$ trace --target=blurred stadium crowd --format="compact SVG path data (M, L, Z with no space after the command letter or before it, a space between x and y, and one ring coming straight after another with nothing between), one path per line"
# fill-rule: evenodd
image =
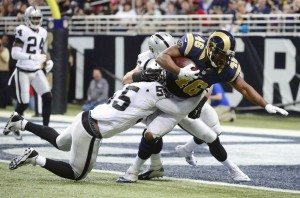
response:
M63 16L84 15L117 15L121 17L123 16L150 15L178 15L201 14L233 14L234 18L239 17L239 15L251 13L256 14L273 14L284 13L289 14L296 13L300 13L300 0L132 0L108 0L104 1L92 0L57 0L58 2ZM32 4L30 0L3 0L0 5L0 16L13 16L22 17L22 15L25 11L28 5ZM45 0L35 0L33 4L41 6L46 5Z

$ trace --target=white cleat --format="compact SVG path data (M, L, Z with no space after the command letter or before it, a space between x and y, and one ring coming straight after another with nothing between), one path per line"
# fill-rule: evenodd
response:
M135 183L138 179L138 175L140 171L133 170L132 166L129 167L129 168L123 176L117 177L119 178L115 181L118 183Z
M38 157L38 153L32 148L27 148L21 156L15 158L11 161L9 165L9 169L13 170L16 169L21 166L29 164L36 165L36 158Z
M247 182L251 181L251 179L237 167L233 169L231 169L230 168L229 173L233 180L237 182Z
M4 126L3 134L6 135L7 135L11 132L15 132L13 133L17 135L16 136L20 136L20 132L19 135L17 131L22 130L21 127L22 129L21 125L24 118L21 116L16 112L14 112L11 116L6 124L5 128Z
M194 151L190 152L187 152L184 147L184 145L179 145L175 147L175 150L180 156L185 157L186 160L188 164L192 165L193 166L197 166L197 161L194 156Z

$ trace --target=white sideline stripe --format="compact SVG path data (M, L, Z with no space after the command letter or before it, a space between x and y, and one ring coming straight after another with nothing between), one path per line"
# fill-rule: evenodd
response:
M300 194L300 191L284 189L274 188L263 187L257 186L252 186L236 184L233 184L221 182L215 182L199 180L187 179L176 178L170 177L166 177L164 176L165 179L167 179L175 181L184 181L197 183L204 184L214 185L221 186L225 186L241 188L245 188L252 189L269 191L278 192L292 193L296 194ZM92 172L105 173L113 174L118 175L122 175L125 173L123 172L116 171L100 170L96 169L92 169ZM0 158L0 162L5 163L10 163L10 161L6 160L1 160Z

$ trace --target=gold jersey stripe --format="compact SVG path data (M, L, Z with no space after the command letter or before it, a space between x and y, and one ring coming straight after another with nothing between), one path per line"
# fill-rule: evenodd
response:
M238 67L234 77L229 81L232 82L237 78L241 71L241 68L239 64L238 63Z
M187 46L184 52L185 57L188 53L189 53L193 46L194 42L194 38L192 34L193 33L188 33L187 36Z

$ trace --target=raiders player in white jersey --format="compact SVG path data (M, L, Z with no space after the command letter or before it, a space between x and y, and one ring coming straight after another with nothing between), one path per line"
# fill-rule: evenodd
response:
M227 168L232 178L236 181L250 181L250 178L239 169L232 161L228 159L226 151L221 144L218 138L222 131L220 123L216 112L207 102L206 96L200 103L198 108L191 112L189 116L180 121L178 125L190 134L200 133L202 138L201 139L194 137L184 145L178 145L175 149L178 154L184 157L189 164L196 166L196 161L193 154L196 147L205 142L208 143L212 155ZM145 80L149 81L156 80L163 81L164 71L154 60L158 54L174 44L174 39L170 34L163 32L157 32L150 37L148 45L149 46L149 50L138 55L137 66L131 71L126 74L123 79L123 84ZM150 159L151 163L149 169L142 174L138 175L143 164L148 158L150 154L149 151L144 148L144 140L142 139L139 147L139 151L133 164L129 168L124 175L118 178L116 182L134 182L138 179L143 180L148 180L155 177L162 177L164 172L160 153L160 149L153 149L157 152L151 154ZM162 148L162 139L160 139L154 147ZM140 78L139 73L143 73L141 75L143 79ZM192 119L188 117L194 117Z
M116 134L126 130L134 125L142 119L152 114L158 109L171 115L179 120L186 116L197 104L201 99L201 97L196 97L183 100L178 100L167 95L163 85L157 82L139 82L125 85L123 89L116 92L112 98L107 103L96 106L93 110L79 113L75 118L70 126L69 126L60 134L52 128L32 123L26 120L18 114L15 111L7 123L4 129L11 132L17 130L27 130L44 139L60 150L65 151L70 151L70 158L69 163L48 159L38 154L34 149L30 148L26 149L23 155L12 160L9 166L12 170L26 164L38 165L61 177L75 180L79 180L85 178L92 168L95 163L102 138L109 138ZM150 122L147 126L147 130L152 132L156 137L160 138L164 134L160 134L161 129L156 129ZM171 126L174 127L178 122Z
M22 116L28 105L30 96L29 95L29 90L31 84L34 89L42 98L42 107L43 125L48 127L51 110L52 96L50 89L45 73L47 73L53 68L53 60L46 60L46 56L43 51L43 47L47 37L47 32L41 25L43 20L41 11L37 7L31 6L26 9L24 16L25 24L20 25L15 28L15 39L11 53L13 59L17 60L16 69L14 73L15 84L16 88L17 104L15 111ZM4 131L4 135L6 135L7 131Z

